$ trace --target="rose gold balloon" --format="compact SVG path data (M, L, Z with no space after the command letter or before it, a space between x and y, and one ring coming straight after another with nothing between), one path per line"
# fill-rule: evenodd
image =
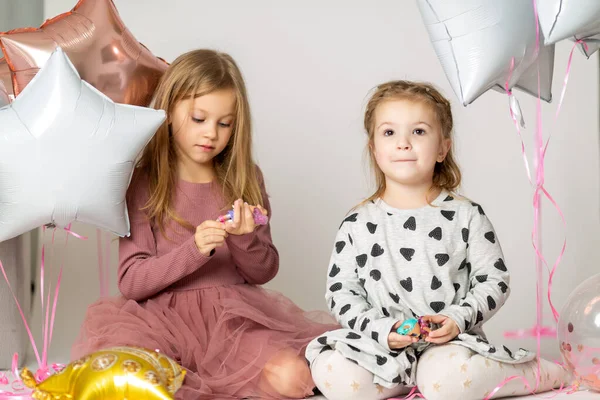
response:
M46 62L56 47L60 46L69 57L83 79L95 87L116 102L144 106L148 105L159 80L167 67L167 62L153 55L147 48L137 41L121 20L112 0L80 0L72 11L65 13L46 21L39 29L33 28L19 29L0 34L0 44L12 73L12 79L15 95L18 95Z
M0 107L7 104L13 100L14 96L12 88L12 84L10 70L6 61L4 58L0 58Z

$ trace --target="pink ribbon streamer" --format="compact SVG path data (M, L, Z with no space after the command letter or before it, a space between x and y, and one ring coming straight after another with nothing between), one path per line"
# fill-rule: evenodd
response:
M62 261L54 293L51 304L51 291L49 286L47 296L45 296L45 277L46 273L45 252L45 245L43 243L41 253L40 278L41 285L40 292L43 319L42 323L43 345L41 356L26 318L21 306L17 298L1 261L0 262L0 269L9 288L20 314L23 323L34 351L38 365L38 369L35 373L35 377L36 381L41 382L54 373L61 371L65 366L61 364L53 364L49 367L47 361L48 350L52 339L58 298L62 279L63 268ZM12 362L12 371L14 378L12 384L13 392L0 390L0 400L5 400L32 399L31 395L33 391L25 389L19 375L18 366L18 353L15 353ZM64 229L66 233L65 246L68 242L69 236L73 236L86 241L87 238L72 231L70 225ZM8 384L8 379L4 373L0 377L0 384ZM54 250L54 241L56 228L52 231L52 250ZM43 233L45 234L47 228L43 227Z

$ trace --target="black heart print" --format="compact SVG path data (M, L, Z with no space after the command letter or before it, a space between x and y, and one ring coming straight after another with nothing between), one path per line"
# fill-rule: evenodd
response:
M443 266L444 265L448 262L450 258L448 254L436 254L435 257L439 266Z
M478 337L476 339L477 344L478 343L484 343L489 344L489 342L485 339Z
M348 339L352 339L354 340L359 339L362 337L358 334L353 332L349 332L346 337Z
M368 229L371 234L374 234L377 228L377 224L374 224L370 222L369 221L366 225Z
M476 325L480 322L483 321L483 315L481 311L478 311L477 314L475 325Z
M441 210L441 214L447 219L450 221L452 221L454 217L455 213L455 211Z
M505 272L507 271L507 269L504 263L503 259L499 258L494 264L494 267L499 270Z
M506 293L508 289L508 288L507 284L503 282L499 282L498 285L500 288L502 292L502 293Z
M431 302L430 305L431 309L438 313L444 309L445 307L445 303L443 302Z
M406 375L409 377L410 377L412 372L412 368L408 367L410 368L406 368L405 371Z
M478 275L477 277L476 275L476 280L481 283L483 283L487 281L488 275Z
M351 359L347 357L345 358L350 362L354 363L354 364L358 365L358 362L355 360Z
M431 231L428 236L431 238L433 238L439 241L440 240L442 239L442 231L441 227L437 227Z
M337 282L330 286L329 290L332 292L334 292L338 291L342 289L342 284L341 282Z
M470 328L470 321L469 321L465 319L464 321L465 327L465 331L468 331Z
M378 332L373 331L372 333L371 331L371 336L373 340L378 341L379 336L378 333Z
M415 231L416 229L416 219L413 217L411 217L407 219L408 220L404 223L403 227L412 231Z
M350 304L346 304L340 309L339 314L340 316L345 314L345 313L351 309L351 305Z
M507 347L503 345L503 348L506 353L512 358L513 358L513 355L511 351Z
M370 321L370 319L366 318L365 318L361 324L360 331L361 329L361 332L365 330L367 326Z
M333 298L331 300L331 305L330 309L333 310L336 304Z
M463 240L465 243L468 242L469 234L469 229L465 228L463 228L462 231L462 236Z
M465 302L461 304L461 307L471 307L472 309L472 306L467 302Z
M401 378L402 377L398 376L396 377L391 381L394 383L400 384L401 382Z
M400 280L400 283L403 288L408 292L412 292L413 288L412 282L412 278L408 277L410 278L408 278L404 280Z
M352 246L353 244L353 240L350 234L348 234L349 241Z
M393 301L397 304L399 303L399 299L400 299L399 295L395 294L394 294L390 292L389 295Z
M371 256L373 257L377 257L383 254L384 252L384 250L379 244L375 243L372 248L371 251Z
M454 199L452 196L448 195L444 200L444 202L455 200Z
M408 261L411 261L415 253L415 250L411 248L401 248L400 251L401 255Z
M359 282L362 287L364 288L366 281L364 278L359 278Z
M346 244L346 242L344 241L340 241L336 242L335 246L337 254L341 253Z
M356 256L356 259L358 266L362 268L363 267L366 265L367 259L368 258L367 254L363 254Z
M385 307L382 307L382 312L385 317L389 317L390 315L388 311Z
M496 303L494 299L490 296L487 297L488 305L490 311L496 308Z
M334 277L340 272L340 268L335 265L337 264L333 264L330 271L329 276L329 277L333 278Z
M348 347L352 350L356 352L361 352L360 349L357 348L351 345L347 344Z
M406 353L406 356L408 360L411 364L415 362L416 360L416 358L411 355L412 354Z
M374 269L370 271L370 275L373 280L378 281L381 279L381 273L379 270L375 269Z
M326 351L329 351L334 350L330 347L332 346L327 345L325 346L320 350L319 354L320 354Z
M354 329L355 325L357 321L357 317L356 317L352 318L352 319L348 321L348 326L353 329Z
M464 269L467 265L467 261L465 258L461 263L458 269L459 270L460 270Z
M387 358L386 357L377 355L376 357L378 366L381 366L387 363Z
M354 295L355 296L360 296L360 294L355 291L351 289L350 288L350 293Z
M492 353L496 353L496 348L494 346L490 346L489 350L488 351L488 352L494 354Z
M478 210L480 214L481 215L485 215L483 208L478 204L473 202L472 201L472 205L478 208Z
M323 336L321 338L320 336L317 340L320 344L325 345L327 344L327 337Z
M432 279L431 284L431 288L432 290L436 290L440 288L442 285L442 283L435 275Z
M485 233L484 236L486 239L492 243L494 243L496 242L495 237L495 235L493 231L492 231Z
M399 356L399 352L398 354L397 352L392 350L392 352L391 350L388 354L392 357L397 358Z
M460 284L456 283L453 283L454 288L456 292L460 289Z
M345 222L356 222L357 220L358 213L355 213L345 218L340 226L340 228L342 227Z

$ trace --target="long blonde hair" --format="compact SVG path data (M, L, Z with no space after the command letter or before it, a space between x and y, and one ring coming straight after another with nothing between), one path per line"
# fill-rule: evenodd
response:
M196 98L221 89L230 89L234 91L236 99L235 117L231 137L225 149L214 158L216 179L223 189L224 204L232 204L235 199L241 198L251 204L262 204L262 198L257 169L252 157L251 117L245 84L241 72L232 57L227 54L211 50L200 49L186 53L178 57L169 67L161 79L156 91L153 108L165 110L169 117L178 102L190 98ZM158 224L163 235L166 220L171 219L185 227L192 227L189 223L176 214L172 206L172 197L177 181L177 160L168 117L144 150L138 164L137 173L144 173L148 178L150 198L144 208L149 218Z
M386 188L385 175L378 165L373 151L375 124L375 113L379 105L386 101L395 100L408 100L421 102L431 107L435 114L442 129L442 138L452 140L453 120L450 103L432 84L400 80L383 83L376 87L367 104L364 119L364 127L368 136L367 151L369 158L369 163L375 177L376 191L362 203L370 202L384 195ZM444 161L436 163L434 170L433 183L431 190L438 189L444 189L453 193L461 184L461 173L458 165L454 157L451 145Z

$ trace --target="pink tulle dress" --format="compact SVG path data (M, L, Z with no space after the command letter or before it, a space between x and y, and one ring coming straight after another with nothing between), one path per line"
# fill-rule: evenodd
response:
M157 349L179 362L187 371L184 386L177 392L176 399L221 399L250 397L275 398L280 397L265 380L265 365L272 366L282 353L303 356L307 343L324 332L339 328L326 312L305 312L283 295L260 287L276 275L279 263L278 253L272 242L269 225L259 226L254 233L239 236L229 235L225 245L206 258L199 252L194 242L193 231L173 222L166 225L168 239L162 235L158 227L149 221L141 209L149 198L147 181L142 174L136 174L128 192L128 204L131 226L131 237L120 239L118 281L122 297L100 300L89 307L79 337L72 350L72 360L100 349L124 345ZM174 207L179 216L196 226L207 220L215 220L223 210L223 197L216 183L198 184L179 180L173 197ZM264 206L270 213L270 206L261 178ZM312 388L305 388L307 395Z

